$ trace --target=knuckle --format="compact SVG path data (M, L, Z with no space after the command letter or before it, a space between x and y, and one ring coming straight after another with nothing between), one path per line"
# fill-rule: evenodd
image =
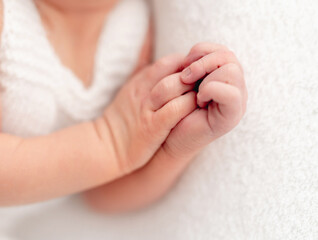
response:
M171 85L171 80L170 82L168 78L164 78L159 84L160 88L159 86L159 89L163 95L164 94L167 93L172 86Z
M234 62L236 58L235 54L233 54L235 53L229 50L221 50L222 53L220 54L222 55L224 60L226 61L224 62L230 62L228 63L233 62Z
M229 52L229 49L224 45L215 43L207 42L201 42L196 44L191 48L190 53L191 54L198 54L205 55L209 54L213 52L220 51Z
M159 89L154 89L150 94L150 100L153 105L154 105L155 109L159 103L163 101L163 96L161 92L162 91L157 90Z
M193 54L199 53L205 55L211 52L213 48L212 45L214 44L206 42L201 42L196 44L192 47L192 48L190 52Z
M154 89L150 92L150 97L149 95L151 102L157 101L156 100L160 97L160 93L156 88Z
M239 61L236 55L233 51L229 50L225 51L225 56L228 62L231 63L236 64L241 72L244 73L244 71L243 67Z
M202 58L197 61L191 64L189 68L190 68L192 73L197 74L203 71L205 71L205 63L203 59Z
M169 88L170 90L172 86L171 83L168 78L165 78L159 82L155 88L153 88L150 94L151 98L151 100L157 102L163 100L166 94L167 95L169 92Z
M229 63L224 66L224 70L228 78L233 79L238 79L238 78L241 74L241 70L239 66L236 64L232 63Z
M197 52L203 49L203 44L205 43L201 42L200 43L196 43L192 48L191 51L193 52Z
M223 76L226 83L229 83L237 87L244 93L246 90L244 75L240 66L241 65L239 65L235 63L227 63L227 64L223 66L223 72L224 76Z
M237 64L233 63L228 63L226 66L226 70L230 73L232 73L237 74L241 72L240 68Z
M205 64L206 66L204 58L202 58L198 60L197 63L201 70L205 70L205 66L206 68Z
M218 68L221 66L226 66L228 64L232 63L236 63L237 61L235 56L233 52L228 50L221 49L216 52L216 57L217 55L218 61L219 63Z

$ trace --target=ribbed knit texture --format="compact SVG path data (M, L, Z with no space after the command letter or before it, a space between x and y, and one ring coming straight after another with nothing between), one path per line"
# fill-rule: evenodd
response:
M92 85L86 89L80 80L69 68L63 66L48 39L39 14L33 0L4 0L4 25L2 36L0 54L0 83L4 91L0 94L3 108L2 117L2 131L22 136L34 136L46 134L70 125L95 118L101 114L118 89L132 72L137 62L141 47L144 41L148 23L148 13L146 4L141 0L124 0L120 2L107 19L100 38L95 60L95 67Z

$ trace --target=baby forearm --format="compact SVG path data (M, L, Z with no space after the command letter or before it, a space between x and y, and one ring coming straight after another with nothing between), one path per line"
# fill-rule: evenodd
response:
M167 155L162 147L155 155L153 160L149 162L146 166L130 175L126 176L111 183L89 191L84 194L84 197L88 204L99 211L110 213L115 213L135 210L146 206L156 201L161 197L173 186L175 182L185 169L193 157L191 157L180 159L173 158L172 156Z
M113 156L111 146L112 144L101 119L94 122L86 123L69 128L47 136L27 139L22 139L17 137L1 134L0 135L0 205L11 205L22 204L41 201L77 192L111 181L120 176L120 172ZM101 140L101 133L103 136Z

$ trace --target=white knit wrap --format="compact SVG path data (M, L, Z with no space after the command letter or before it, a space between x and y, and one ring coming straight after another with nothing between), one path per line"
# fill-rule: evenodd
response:
M127 0L121 1L107 19L100 38L95 61L95 66L92 85L87 89L69 68L63 66L48 39L35 4L32 0L4 0L4 26L2 34L0 57L0 82L4 91L1 95L3 110L2 115L4 132L24 136L32 136L46 134L75 123L92 119L99 116L118 88L132 72L135 66L144 40L148 25L148 14L147 7L143 0Z

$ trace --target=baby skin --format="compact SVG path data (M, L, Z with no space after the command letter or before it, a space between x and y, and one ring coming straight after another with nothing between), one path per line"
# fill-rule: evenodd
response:
M198 152L211 142L225 134L236 126L244 114L247 98L242 68L233 53L223 46L209 43L202 43L195 46L187 57L176 55L166 57L144 68L132 77L121 89L114 100L105 110L102 116L94 120L76 125L45 136L26 138L0 133L0 206L7 206L33 203L71 194L85 191L84 196L88 203L96 209L108 212L120 212L134 210L145 206L159 199L173 184ZM106 14L116 1L95 1L57 0L37 0L36 2L50 33L51 41L64 64L69 67L82 79L85 86L89 86L90 82L89 76L92 68L97 39ZM200 78L204 80L199 87L198 92L194 91ZM82 27L83 22L90 25L86 33ZM78 36L88 36L92 38L82 39ZM0 10L3 8L0 0ZM0 20L0 33L2 27Z
M191 91L191 85L184 84L165 92L165 97L158 101L155 92L169 80L176 81L178 76L176 72L181 68L181 59L177 56L171 56L161 60L151 66L147 67L136 75L120 90L115 99L107 108L101 117L93 121L77 125L46 136L25 139L5 134L0 134L0 166L6 166L0 168L0 206L22 204L41 201L89 189L99 185L108 183L135 171L145 165L159 149L170 133L173 128L196 108L195 93Z
M207 145L232 130L240 121L246 111L247 94L242 67L234 54L224 46L210 43L201 43L194 46L186 57L175 55L167 57L148 67L122 89L117 98L106 111L105 116L112 132L115 142L120 142L114 151L123 172L128 174L133 168L137 170L117 180L84 193L84 197L88 204L98 211L112 213L129 211L139 209L152 203L164 195L173 185L180 175L199 152ZM140 74L146 76L152 73L151 80L139 79ZM195 93L194 89L200 79L204 79Z
M73 126L45 136L26 138L0 133L0 206L10 206L38 202L66 195L85 191L84 196L88 203L97 210L108 212L120 212L134 210L145 206L159 199L173 184L198 152L208 144L225 134L237 125L245 112L247 97L242 68L233 53L223 46L207 43L203 43L195 46L187 57L176 55L166 57L140 71L123 86L112 103L105 110L103 115L95 120ZM193 91L198 80L204 78L197 92Z

